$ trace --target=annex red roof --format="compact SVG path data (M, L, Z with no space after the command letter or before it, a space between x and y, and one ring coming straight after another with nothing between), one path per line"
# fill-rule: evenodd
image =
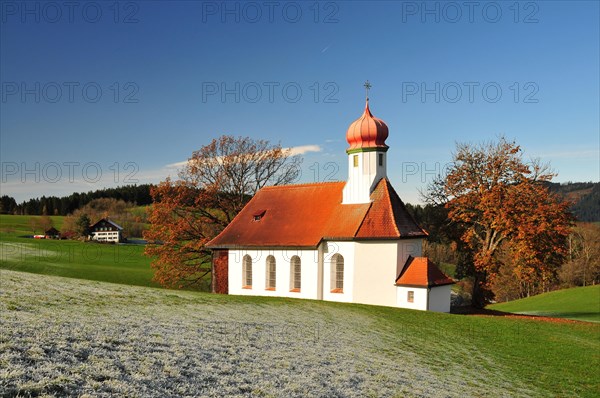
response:
M407 212L405 207L387 180L382 178L371 196L372 203L360 204L342 204L342 190L346 182L321 183L266 187L260 190L224 230L206 245L210 248L261 247L315 247L324 239L330 240L371 239L399 239L426 236L426 232L421 229Z
M403 269L396 281L396 285L414 286L423 287L429 287L446 285L455 283L455 281L444 273L432 262L426 257L415 257L409 256Z
M369 102L367 98L364 112L362 116L351 124L346 133L346 138L350 146L347 151L370 148L378 148L387 149L388 147L385 143L389 133L388 128L384 121L373 116L369 108Z

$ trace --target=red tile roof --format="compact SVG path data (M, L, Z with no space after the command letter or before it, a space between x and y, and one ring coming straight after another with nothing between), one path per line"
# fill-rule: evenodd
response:
M426 232L419 227L409 214L387 179L381 179L371 196L372 203L362 204L342 204L342 192L345 182L307 184L267 187L260 190L225 229L206 245L210 248L257 247L316 247L322 239L335 240L364 239L396 239L426 236ZM255 215L265 212L259 220L255 220Z
M418 226L393 188L387 179L382 179L378 184L371 195L372 204L360 228L356 234L356 238L391 238L422 237L428 234Z
M414 286L423 287L429 287L446 285L455 283L455 281L444 273L432 262L426 257L415 257L409 256L403 269L396 281L396 285Z

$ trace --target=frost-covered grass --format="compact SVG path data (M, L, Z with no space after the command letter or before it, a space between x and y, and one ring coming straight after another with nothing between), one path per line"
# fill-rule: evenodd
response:
M129 286L1 270L0 275L0 307L2 331L0 341L0 396L100 396L163 397L196 396L219 397L503 397L526 396L593 396L598 393L596 369L600 346L594 324L547 324L531 321L436 314L378 307L286 299L237 297Z

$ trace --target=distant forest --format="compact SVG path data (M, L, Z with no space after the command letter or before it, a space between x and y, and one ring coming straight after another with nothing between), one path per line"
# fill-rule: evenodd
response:
M152 204L150 193L151 184L143 184L141 185L128 185L120 187L103 189L84 193L74 193L68 196L60 197L51 196L31 199L18 204L13 197L5 195L0 198L0 213L5 214L34 215L67 215L84 206L94 199L105 198L111 198L135 204L139 206ZM577 220L587 222L600 222L600 182L569 182L567 183L548 183L549 189L560 195L572 204L571 209Z
M576 182L558 183L546 182L548 188L560 196L571 204L570 209L577 221L586 222L600 222L600 182ZM409 211L417 221L429 231L436 231L443 226L446 216L445 212L430 205L425 206L417 205L415 206L407 204ZM435 232L430 238L435 238Z
M566 198L566 200L572 203L571 210L578 221L591 222L596 222L600 221L600 183L585 182L583 183L575 182L577 183L570 182L568 183L550 183L550 189L555 192Z
M60 197L53 196L30 199L19 204L11 197L5 195L0 198L0 213L5 214L30 215L67 215L84 206L95 199L106 198L112 198L141 206L152 204L152 199L150 195L150 189L152 185L148 184L140 185L128 185L115 188L109 188L83 193L74 193L68 196Z

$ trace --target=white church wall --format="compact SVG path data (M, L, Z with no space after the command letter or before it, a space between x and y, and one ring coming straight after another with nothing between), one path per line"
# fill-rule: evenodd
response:
M427 288L413 287L401 286L397 286L397 295L396 304L398 307L417 310L427 310L427 300L428 290ZM412 290L412 301L410 303L409 294Z
M228 276L229 294L242 295L275 296L283 297L317 299L318 254L316 250L282 249L284 250L252 250L240 249L229 251L229 271ZM299 256L301 263L301 287L300 292L293 292L290 285L291 277L291 260L293 256ZM274 290L266 290L266 262L269 255L275 257L276 271L276 286ZM246 254L252 259L252 288L244 288L243 267L243 259Z
M326 243L327 249L323 256L323 299L328 301L347 302L353 302L354 271L355 257L355 242L348 242L332 241ZM333 263L336 254L342 255L344 260L344 281L343 292L332 292L334 289L333 273L334 267Z
M429 306L428 310L432 311L441 312L450 312L451 286L453 285L444 285L430 288L429 299Z
M353 302L367 304L390 306L396 306L396 287L394 283L397 276L397 265L398 247L403 242L395 241L365 241L367 242L356 242L356 248L354 282L354 293Z

